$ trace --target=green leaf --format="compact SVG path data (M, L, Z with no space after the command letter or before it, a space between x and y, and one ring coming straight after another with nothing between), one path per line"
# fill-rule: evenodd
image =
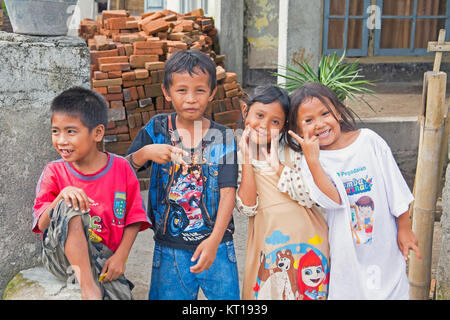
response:
M340 100L343 101L347 98L353 102L359 101L365 104L373 111L372 107L363 97L364 94L374 95L375 91L367 87L375 85L373 81L367 80L360 73L362 69L358 68L358 62L348 63L344 62L345 56L345 52L340 56L336 52L327 56L322 56L319 62L317 73L307 62L294 61L293 66L279 66L280 69L286 71L286 74L272 73L272 75L285 78L287 82L281 85L290 93L308 82L319 82L327 86L334 91Z

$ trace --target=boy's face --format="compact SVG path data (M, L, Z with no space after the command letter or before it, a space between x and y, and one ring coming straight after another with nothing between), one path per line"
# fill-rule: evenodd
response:
M171 102L180 120L194 121L201 120L208 103L213 100L216 90L210 91L209 75L196 68L195 70L196 74L191 75L187 72L179 73L174 73L172 76L172 83L168 91L162 86L163 92L167 101Z
M63 113L54 113L52 116L52 142L54 147L64 160L76 164L81 164L97 151L96 143L100 141L103 137L104 129L104 125L99 125L90 132L88 127L83 124L79 117L73 117Z

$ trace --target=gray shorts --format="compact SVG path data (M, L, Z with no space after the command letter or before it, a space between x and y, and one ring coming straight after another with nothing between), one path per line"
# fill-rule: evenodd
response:
M70 279L75 279L73 269L66 257L64 251L65 244L67 237L69 220L77 215L81 216L88 245L93 276L101 290L104 300L132 300L133 298L131 291L134 285L122 275L116 280L102 283L98 279L104 264L114 253L110 249L100 242L91 241L89 236L90 216L81 212L68 207L63 199L48 213L51 221L49 227L44 231L42 239L42 261L45 268L62 281L70 281Z

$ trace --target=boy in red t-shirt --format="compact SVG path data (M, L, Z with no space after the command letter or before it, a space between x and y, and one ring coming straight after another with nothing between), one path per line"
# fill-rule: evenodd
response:
M33 210L34 217L33 232L42 233L42 259L45 267L61 280L68 280L73 272L80 285L83 299L132 299L131 290L133 286L123 275L127 258L138 232L147 228L151 225L147 217L140 193L139 183L133 170L125 159L119 156L97 150L97 143L102 140L107 122L107 106L102 96L91 90L77 87L65 91L54 99L51 106L52 144L62 158L47 164L38 182Z

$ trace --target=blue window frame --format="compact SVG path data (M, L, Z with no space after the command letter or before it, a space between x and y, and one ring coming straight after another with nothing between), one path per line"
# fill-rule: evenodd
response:
M427 41L436 41L439 29L446 28L446 41L450 41L450 0L324 0L324 22L322 46L322 53L326 55L336 52L341 55L345 49L347 56L395 56L424 55L433 54L427 52ZM368 46L370 37L372 45Z
M145 12L149 12L158 11L162 10L166 8L166 0L145 0Z
M336 4L345 4L345 8L340 7L340 12L333 11L331 4L332 0L325 0L324 5L324 23L322 52L327 55L336 52L341 55L345 49L346 53L346 56L366 56L368 52L368 29L366 26L366 21L369 16L367 9L370 5L370 0L359 0L363 2L363 6L359 12L353 13L350 12L350 0L346 0L336 1ZM360 37L354 37L357 43L352 45L349 42L349 32L356 32L351 27L357 28L360 33ZM343 31L342 35L342 39L335 37L336 26L340 27ZM330 36L338 40L342 40L339 45L333 45Z
M384 0L377 0L377 5L380 9L381 15L381 29L375 29L374 56L413 55L421 55L434 54L427 52L426 43L423 44L417 48L418 42L416 37L418 29L427 24L421 24L424 22L432 19L440 25L437 29L436 34L433 39L424 39L428 41L436 41L438 33L440 28L444 28L447 30L446 35L446 41L449 41L450 37L449 29L450 29L450 0L442 1L445 9L444 13L433 15L423 15L418 8L419 0L410 0L411 7L408 15L402 15L384 14L383 5ZM387 23L389 20L398 22L401 24L407 40L409 40L407 44L402 45L398 48L382 48L383 32L395 32L398 30L392 30L388 28Z
M208 11L208 1L206 0L179 0L180 4L180 13L186 13L194 10L202 7L205 13Z

